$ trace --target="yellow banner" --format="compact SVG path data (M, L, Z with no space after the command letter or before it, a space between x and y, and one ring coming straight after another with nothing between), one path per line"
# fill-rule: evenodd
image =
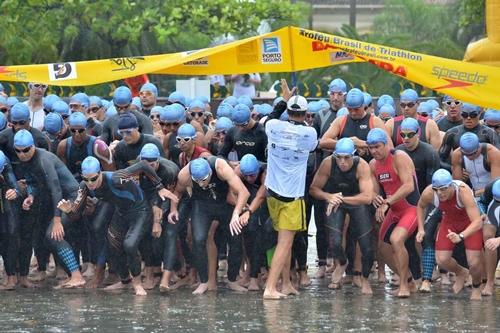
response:
M189 75L230 74L256 72L291 72L354 62L369 62L384 70L434 90L480 106L500 109L500 84L500 68L437 57L384 46L294 27L287 27L273 32L206 49L151 56L115 58L103 60L20 66L0 66L0 81L37 82L62 86L82 86L118 80L147 73Z

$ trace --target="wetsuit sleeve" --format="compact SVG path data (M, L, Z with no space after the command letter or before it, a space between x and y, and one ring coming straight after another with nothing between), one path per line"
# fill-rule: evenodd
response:
M432 181L432 176L436 170L437 170L441 167L441 163L438 152L433 149L429 149L429 151L426 155L427 162L426 175L426 183L431 185Z
M147 117L145 116L142 121L141 132L143 134L148 134L153 135L153 128L152 123L149 118L145 118Z
M121 141L116 147L114 153L114 158L113 156L116 165L116 169L125 169L128 165L126 159L123 155L123 145Z
M285 111L287 107L287 103L284 101L280 101L274 108L272 112L269 114L267 119L266 120L266 124L268 120L275 119L279 119L281 116Z
M312 127L316 130L317 134L318 139L319 138L321 134L321 118L317 115L313 118L313 122Z
M108 146L110 143L111 136L110 133L110 126L109 121L110 123L110 118L109 118L105 120L102 126L102 132L100 136L100 139L106 143Z
M13 169L10 163L6 163L4 167L3 175L4 175L7 186L12 189L15 189L18 194L20 193L20 190L17 183L17 180L13 171Z
M87 196L88 198L89 191L84 181L82 181L79 185L78 194L77 192L77 197L73 203L72 206L71 213L76 214L82 213L84 209L85 209Z
M219 151L218 155L223 157L224 158L228 158L229 153L230 153L233 148L233 144L234 140L233 141L234 133L234 128L231 128L228 132L224 139L224 143L222 147Z
M441 167L448 170L451 170L450 157L451 152L452 152L456 134L455 131L447 131L443 139L442 145L439 150L439 156L441 163Z
M47 159L41 159L42 167L46 175L38 175L46 178L46 183L49 189L49 192L51 196L51 200L53 205L54 215L58 217L61 216L61 211L57 207L58 203L63 199L62 190L56 170L56 167L54 161Z
M113 174L113 180L118 177L118 182L115 182L117 186L120 186L122 182L121 179L134 177L137 176L144 175L152 182L154 187L158 190L164 189L161 178L157 175L154 169L149 165L147 161L141 161L129 167L115 172Z
M41 133L36 133L36 145L38 148L42 148L48 151L50 151L50 141L48 137L44 134L40 132Z

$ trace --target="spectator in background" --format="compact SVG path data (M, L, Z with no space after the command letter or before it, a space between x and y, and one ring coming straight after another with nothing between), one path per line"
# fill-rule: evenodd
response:
M251 74L233 75L232 74L231 79L234 84L233 89L233 96L237 97L243 96L247 96L251 98L256 97L256 85L261 84L261 78L259 73L249 73Z
M44 122L45 114L43 104L43 98L48 86L45 84L38 83L34 83L30 82L28 85L29 92L29 96L28 100L24 103L29 107L30 115L30 126L39 129L37 130L42 130L44 126Z

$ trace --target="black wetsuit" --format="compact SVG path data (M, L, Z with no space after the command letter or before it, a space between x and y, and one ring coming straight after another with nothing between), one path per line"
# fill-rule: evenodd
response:
M113 172L102 172L102 182L99 188L90 191L85 182L80 183L77 198L74 203L73 211L82 211L87 197L92 196L109 203L113 204L116 208L110 222L107 235L111 261L113 262L122 281L128 281L129 273L134 277L139 276L141 272L141 262L138 252L139 245L146 232L151 232L151 208L142 190L135 180L139 175L144 175L150 179L154 187L158 190L163 188L161 180L146 161L141 161L125 169Z
M135 163L137 158L139 155L141 150L146 143L151 143L157 146L159 150L162 157L164 157L163 147L159 139L151 135L141 133L139 139L136 143L132 144L127 144L123 139L116 147L114 153L114 158L117 169L123 169Z
M106 119L102 125L102 133L100 137L105 143L109 145L112 141L116 140L120 140L123 138L119 135L118 130L119 114L116 114ZM150 118L140 112L131 109L130 113L134 114L137 119L139 127L139 131L144 134L148 134L153 135L153 127Z
M256 122L253 128L244 130L236 126L229 129L225 137L223 146L219 153L219 155L227 159L230 152L234 149L236 151L239 160L246 154L252 154L256 157L258 161L266 161L267 136L265 132L264 126Z
M443 132L447 132L450 129L454 127L459 126L463 124L463 120L460 120L456 122L453 122L449 120L445 117L442 117L437 123L438 129Z
M484 191L480 198L478 203L481 207L483 211L488 215L488 221L484 223L487 225L492 225L496 227L496 233L495 237L500 237L500 202L494 199L492 191L493 185L496 181L500 179L500 178L496 178L491 181L484 189Z
M177 135L177 133L170 133L168 143L169 159L175 163L180 167L180 163L179 158L181 152L179 144L176 139Z

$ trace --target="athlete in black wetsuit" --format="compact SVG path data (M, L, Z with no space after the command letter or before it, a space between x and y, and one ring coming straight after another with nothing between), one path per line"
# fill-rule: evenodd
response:
M69 170L55 155L45 150L35 147L33 137L30 132L21 129L14 137L14 147L19 158L19 171L22 177L26 179L28 194L22 205L24 210L30 210L32 205L40 207L36 219L23 220L21 227L21 244L19 262L21 276L25 277L28 272L31 255L31 241L34 223L38 223L40 227L40 234L36 236L40 242L37 257L40 271L45 271L46 265L49 258L49 249L54 252L67 272L71 274L71 279L60 286L66 288L72 288L81 286L86 283L79 270L79 264L73 252L73 248L69 242L74 242L74 233L79 231L81 224L77 216L70 216L63 214L57 206L62 199L76 199L78 184ZM48 249L40 245L43 239L44 234Z
M108 241L111 260L115 266L122 281L107 288L109 290L122 289L130 280L132 274L132 282L136 295L147 295L142 286L141 275L141 261L138 255L139 244L146 232L151 231L151 208L141 188L133 180L143 174L150 179L162 199L169 198L176 200L172 193L165 189L156 173L146 161L142 161L125 169L113 172L102 171L99 162L95 157L87 157L82 163L82 173L83 181L79 185L78 196L74 202L62 201L59 206L62 211L75 213L80 212L85 208L85 203L88 196L94 196L100 200L110 202L116 207L108 229Z
M123 138L114 149L114 159L117 169L123 169L135 163L136 160L143 146L148 143L156 145L162 157L164 157L163 148L161 142L155 137L151 135L140 133L137 120L135 116L131 114L120 115L118 126L120 134Z
M0 241L0 250L3 258L5 270L7 276L5 284L0 286L0 290L14 290L17 284L16 269L18 256L19 240L19 198L20 192L10 162L1 150L0 152Z
M201 285L192 293L201 294L210 289L216 289L215 271L214 276L210 276L211 281L209 283L207 249L207 239L212 220L217 220L222 228L230 228L233 235L229 238L228 273L229 287L234 290L245 291L246 289L238 284L236 280L241 262L242 250L241 238L239 234L241 230L240 216L250 195L231 167L222 158L210 157L206 159L199 158L192 161L180 171L175 192L178 197L183 194L188 186L192 186L192 205L191 222L193 238L193 246L194 262L199 274ZM177 203L172 203L169 222L175 224L180 222L177 207ZM229 191L237 194L237 201L234 208L225 201Z
M362 293L371 295L372 291L368 279L374 259L374 251L372 237L372 224L369 206L371 202L374 189L371 181L369 167L365 161L354 155L355 149L354 142L349 138L344 138L337 141L333 157L329 157L323 161L311 185L310 193L316 198L328 202L326 226L330 229L330 240L333 246L333 256L339 263L332 275L332 282L328 288L336 289L340 288L341 280L347 266L347 259L342 246L342 239L346 215L350 216L349 232L352 234L352 238L358 242L361 250L362 258Z
M249 116L251 113L249 108L243 104L239 104L235 106L232 115L232 119L235 126L228 130L225 136L224 144L218 155L228 158L230 152L234 149L237 154L239 159L247 154L252 154L260 161L266 161L267 136L264 127Z
M116 140L121 140L122 138L118 130L118 125L120 117L120 114L125 113L133 114L136 118L138 123L138 129L141 133L153 135L153 130L152 123L149 117L138 111L129 109L132 99L132 95L130 89L124 86L120 86L115 91L113 97L113 102L118 113L106 119L103 124L102 133L100 137L105 143L109 144Z

